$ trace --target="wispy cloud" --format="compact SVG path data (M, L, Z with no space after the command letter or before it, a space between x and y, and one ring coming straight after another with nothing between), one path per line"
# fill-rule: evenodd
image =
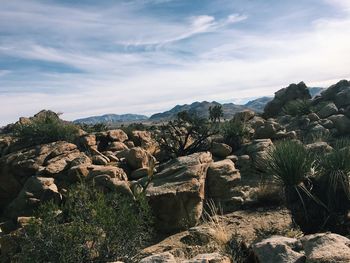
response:
M170 108L176 104L190 103L196 100L236 100L272 94L278 89L291 83L303 80L310 85L327 85L342 78L350 78L350 12L346 10L347 1L320 1L316 4L306 0L302 0L297 4L293 1L285 1L271 5L267 1L219 0L214 2L207 0L195 1L171 0L100 1L93 4L78 1L71 4L53 0L49 2L34 0L0 0L0 125L15 121L19 116L28 116L44 108L64 112L64 117L68 119L106 113L139 113L150 114Z

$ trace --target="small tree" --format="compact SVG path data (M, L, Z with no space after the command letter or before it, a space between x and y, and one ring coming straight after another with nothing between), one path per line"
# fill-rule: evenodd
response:
M195 115L191 115L187 112L179 112L176 119L168 122L167 124L163 124L160 128L160 132L156 138L162 150L175 157L188 155L199 151L208 150L209 148L209 142L208 140L211 135L217 134L217 130L212 128L209 124L207 120L199 117Z
M216 123L216 122L220 123L220 118L224 117L223 116L223 112L222 105L216 105L212 107L211 105L209 108L209 118L212 122Z

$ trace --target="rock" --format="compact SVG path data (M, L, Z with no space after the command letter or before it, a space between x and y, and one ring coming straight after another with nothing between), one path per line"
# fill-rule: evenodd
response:
M0 210L6 206L18 195L26 181L26 180L32 176L37 175L49 177L57 177L67 173L71 162L75 159L81 156L81 154L76 145L62 141L40 145L24 149L8 154L0 159L0 185L2 186L0 189Z
M347 106L350 105L350 85L346 88L345 88L338 93L337 94L335 97L334 101L338 108L342 108Z
M107 165L110 161L106 156L100 155L96 155L91 158L92 159L92 163L96 165Z
M121 181L117 178L112 178L108 175L99 175L95 177L94 176L93 180L96 186L100 189L105 192L115 192L126 195L133 198L134 197L129 185L127 181Z
M323 119L328 117L332 115L334 115L338 113L338 109L336 105L332 102L330 102L328 103L322 107L320 111L318 111L318 116Z
M88 177L92 179L93 178L99 175L108 175L112 178L117 178L120 180L128 181L127 180L127 176L123 169L113 166L104 166L93 165L86 167L87 168L89 172Z
M189 226L193 226L197 223L201 216L203 207L205 179L207 170L210 162L212 162L212 158L210 153L196 153L191 155L177 158L168 162L160 167L160 172L155 174L146 191L147 196L157 221L156 225L162 232L171 232L183 229Z
M303 82L298 83L300 84L292 84L287 87L280 90L275 93L275 96L273 100L267 103L264 109L264 115L267 117L274 117L278 115L282 112L283 107L290 101L300 99L300 100L311 99L311 96L307 87Z
M320 120L320 118L317 114L312 112L313 113L308 114L308 117L310 120L312 122Z
M183 261L185 263L231 263L231 261L229 257L222 255L221 254L216 252L217 253L200 254L198 255L192 259Z
M341 263L350 262L350 241L348 238L341 236L337 234L329 233L317 233L319 234L308 235L302 238L301 240L307 259L311 262L337 262Z
M129 148L134 148L135 146L134 142L129 140L130 141L125 141L124 144Z
M333 122L335 127L340 135L345 135L349 133L350 133L350 119L344 115L340 114L336 115L334 115L329 117L329 119Z
M212 163L210 165L207 172L206 185L206 197L213 200L215 203L220 204L224 211L231 210L227 208L231 199L234 195L232 192L237 185L240 181L241 177L239 171L235 167L234 163L230 160L226 159L221 161Z
M331 129L334 128L334 125L332 121L328 119L324 119L320 120L320 123L323 127L327 129Z
M232 151L232 147L229 146L229 145L222 143L213 142L212 145L211 150L210 150L213 155L220 158L226 158Z
M23 188L16 198L8 205L5 211L6 215L11 218L15 218L19 216L28 216L32 215L33 210L39 205L41 201L53 200L57 202L61 202L62 196L58 193L58 189L54 182L54 178L50 178L38 177L33 176L28 179L23 187Z
M117 142L113 142L108 145L107 150L109 151L113 151L113 152L117 151L121 151L129 148L122 142L116 141Z
M255 112L251 110L244 110L240 112L239 112L234 115L234 119L238 120L239 121L246 122L254 118L255 116Z
M84 147L86 148L84 149L89 149L90 147L95 146L97 145L96 136L93 134L89 134L85 135L81 137L80 136L79 143Z
M103 151L103 155L109 159L111 163L112 162L119 162L119 160L115 155L113 152L109 151L105 151L104 153Z
M346 80L342 80L337 83L331 86L325 90L321 92L321 96L323 100L328 101L333 101L337 95L338 94L345 89L349 87L350 87L350 82Z
M128 136L127 135L123 130L119 129L114 129L116 130L111 130L107 132L108 139L113 142L114 141L123 142L127 140L128 140Z
M163 253L152 255L145 258L140 261L140 263L177 263L177 262L172 254L168 252L163 252Z
M91 159L84 153L80 153L79 156L74 159L70 162L70 167L81 165L91 165L92 163Z
M332 147L325 142L314 142L316 143L309 144L304 147L310 151L311 151L315 153L327 153L332 151L333 149Z
M252 250L254 254L260 263L300 263L305 262L305 256L299 252L301 247L300 243L297 239L280 236L273 236L263 240L257 243L252 245Z
M255 138L258 139L274 139L276 138L276 134L283 129L280 124L273 120L269 120L265 122L264 125L257 128L256 127L255 134Z
M148 167L151 161L153 161L153 157L146 151L140 147L136 147L129 150L125 158L128 165L134 170L141 168Z
M256 139L248 146L246 150L249 155L255 164L258 164L265 159L266 155L273 145L272 141L269 139Z
M150 154L154 155L157 149L157 143L153 139L151 133L147 131L132 131L131 138L132 142L136 145L134 146L140 147L144 149Z
M149 168L147 167L143 167L145 168L140 168L136 170L135 170L130 174L129 179L130 180L137 180L141 178L146 177L148 176L148 172Z

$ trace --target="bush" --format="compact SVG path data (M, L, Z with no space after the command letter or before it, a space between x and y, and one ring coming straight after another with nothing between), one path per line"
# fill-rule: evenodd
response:
M312 112L311 101L309 100L295 100L288 102L283 108L282 110L284 114L290 115L293 116L299 116L306 115Z
M78 127L71 123L62 121L57 115L52 115L48 114L39 118L33 118L29 123L16 125L14 131L14 135L18 138L20 143L23 143L29 146L47 143L63 140L65 141L72 142L75 140L79 133Z
M206 119L199 117L195 115L191 115L186 112L181 112L177 115L177 119L170 121L166 124L163 124L160 128L159 134L157 134L156 139L161 149L169 155L175 157L188 155L196 152L208 150L209 148L209 137L219 132L211 127Z
M245 122L234 118L229 121L226 122L221 125L220 133L223 135L225 143L229 145L235 149L239 148L241 145L243 143L248 139L250 135L246 125Z
M326 203L328 208L331 213L342 214L346 214L350 207L350 140L339 140L334 143L334 147L333 151L327 154L322 155L319 159L320 173L319 180L319 184L321 184L320 198Z
M142 195L136 201L128 197L122 196L116 193L104 194L85 184L80 184L69 190L65 203L60 206L50 203L43 204L37 212L36 219L32 220L23 230L19 243L21 251L17 256L18 262L104 262L120 260L127 262L133 262L132 257L152 238L152 218L150 209Z

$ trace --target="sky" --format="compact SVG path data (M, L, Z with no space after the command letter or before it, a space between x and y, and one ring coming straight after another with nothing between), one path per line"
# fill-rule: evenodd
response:
M195 101L244 102L252 98L269 95L291 83L303 81L309 86L326 87L342 79L350 79L350 0L342 0L141 0L0 0L0 126L15 121L21 116L30 116L44 108L63 113L63 118L68 120L109 113L136 113L149 115L169 109L178 104L190 103Z

